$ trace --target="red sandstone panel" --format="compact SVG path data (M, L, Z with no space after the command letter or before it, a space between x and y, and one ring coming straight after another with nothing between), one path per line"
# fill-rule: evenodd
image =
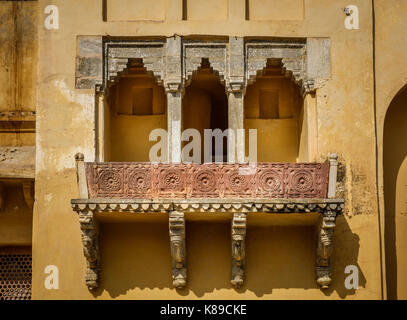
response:
M264 199L287 198L327 198L329 163L259 163L252 168L244 164L159 164L128 162L112 162L110 163L86 163L86 173L90 198L133 198L146 199L169 198L185 199L196 198L255 198Z

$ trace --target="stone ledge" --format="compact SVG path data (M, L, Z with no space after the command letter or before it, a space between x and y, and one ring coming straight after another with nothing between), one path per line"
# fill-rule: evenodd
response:
M151 200L147 199L121 199L99 198L97 199L72 199L71 203L73 210L77 212L86 211L113 212L168 212L172 211L193 212L254 212L277 213L305 213L318 212L322 213L328 211L338 214L342 213L344 206L344 199L184 199L180 200L168 199Z

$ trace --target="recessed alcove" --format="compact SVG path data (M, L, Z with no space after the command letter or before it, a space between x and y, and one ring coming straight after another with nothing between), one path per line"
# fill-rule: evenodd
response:
M118 74L114 82L108 87L105 102L105 160L110 161L149 161L149 153L150 149L156 142L149 142L149 135L152 130L159 128L166 129L167 125L166 109L167 101L163 86L159 85L154 75L145 69L142 59L129 59L126 69Z
M246 130L246 155L248 152L248 129L257 129L258 157L258 161L265 162L296 162L298 155L301 135L302 125L303 100L298 86L290 79L285 76L282 71L282 63L281 59L268 59L266 67L258 73L254 83L248 86L246 92L244 100L244 126Z
M211 67L207 59L202 59L201 65L193 75L189 84L186 88L183 100L182 115L182 122L183 130L191 128L199 131L201 138L201 163L204 163L204 129L220 129L223 133L228 127L228 102L225 90L225 86L221 83L220 78ZM225 137L223 140L223 161L227 161L227 142ZM215 148L213 143L211 158L215 161Z

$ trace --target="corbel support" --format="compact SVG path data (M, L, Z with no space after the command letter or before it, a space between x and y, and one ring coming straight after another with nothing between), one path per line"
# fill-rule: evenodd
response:
M4 197L5 193L4 190L4 186L2 182L0 182L0 211L3 207L4 203Z
M33 209L34 201L34 183L31 181L26 181L28 182L23 182L22 185L24 198L27 205L30 209Z
M182 288L186 285L187 276L186 261L185 236L185 223L184 212L172 211L169 214L169 228L170 242L172 261L172 272L173 286L179 289Z
M93 212L92 210L79 211L79 219L81 231L81 236L83 245L83 249L84 255L86 259L86 268L85 281L90 291L98 287L99 273L100 262L99 245L99 227Z
M319 286L323 289L328 288L331 283L332 279L331 268L331 262L330 260L333 249L334 242L334 231L336 224L336 218L337 214L334 210L333 212L328 205L328 206L323 212L319 222L317 235L316 266L316 280Z
M234 213L232 221L232 243L231 247L232 251L232 269L231 284L236 288L240 288L243 284L245 276L245 248L246 226L246 213Z

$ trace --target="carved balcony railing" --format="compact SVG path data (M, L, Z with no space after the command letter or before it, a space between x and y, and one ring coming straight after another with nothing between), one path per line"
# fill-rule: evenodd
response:
M245 274L245 253L246 217L252 212L277 213L320 213L321 218L318 227L318 238L316 250L316 281L323 288L327 288L331 282L331 265L330 258L333 247L333 239L336 217L341 214L344 207L344 199L335 199L335 192L337 177L337 155L331 155L329 160L323 163L258 163L254 165L220 163L202 164L160 164L129 162L112 162L102 163L84 162L83 154L76 154L76 162L80 199L71 199L72 208L79 214L84 252L87 261L86 282L90 289L97 287L100 267L98 232L98 222L94 213L113 212L167 212L169 217L169 231L172 261L172 275L174 287L181 288L186 285L187 274L185 236L185 216L192 212L228 212L232 214L231 224L232 266L231 283L236 287L243 285Z
M329 163L258 163L252 167L242 164L164 164L114 162L110 163L85 163L87 186L89 193L89 198L124 198L153 199L172 198L179 199L208 198L257 198L261 199L300 198L326 198L328 190Z

